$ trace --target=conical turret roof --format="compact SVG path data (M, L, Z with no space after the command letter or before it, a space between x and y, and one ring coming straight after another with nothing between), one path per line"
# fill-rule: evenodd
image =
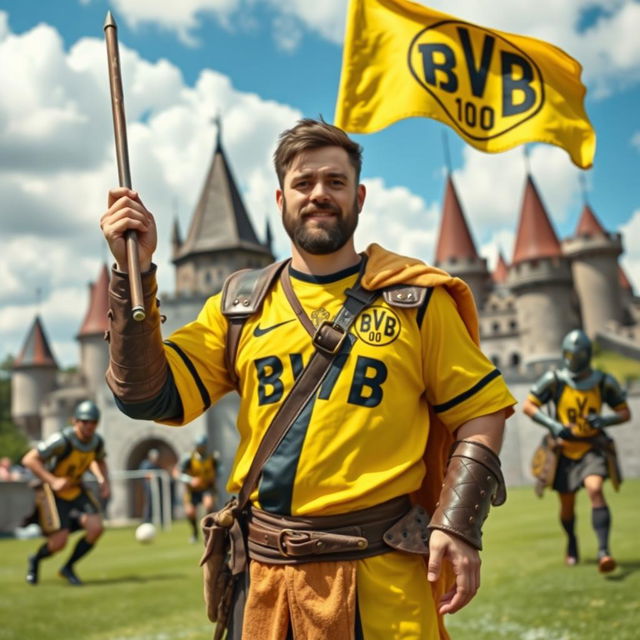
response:
M90 285L90 297L87 311L77 337L81 338L93 335L103 335L108 328L108 322L107 315L109 307L108 295L109 283L109 272L106 264L103 264L96 282Z
M40 317L36 316L20 353L14 362L13 368L29 367L58 368L57 363L48 342Z
M618 265L618 277L620 286L624 291L633 292L633 287L626 274L622 266Z
M589 205L585 202L575 233L576 236L591 236L606 235L606 232L604 228Z
M450 174L447 179L441 220L436 248L435 261L437 265L452 259L478 259L478 255L465 217Z
M182 243L182 239L179 222L177 215L176 217L175 215L172 229L171 240L173 246L179 247Z
M498 258L496 266L492 274L493 281L497 284L503 284L506 282L508 275L508 266L504 258L501 249L498 253Z
M552 257L558 257L562 255L560 243L544 206L533 181L530 175L528 175L525 187L518 228L512 261L513 264L528 260Z
M178 249L174 257L175 263L191 255L225 249L233 249L244 248L267 253L267 249L259 242L239 192L221 143L219 135L211 164L195 210L187 236L184 242Z

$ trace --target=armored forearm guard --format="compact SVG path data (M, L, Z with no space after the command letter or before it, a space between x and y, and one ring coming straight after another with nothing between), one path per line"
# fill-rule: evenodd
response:
M448 464L439 501L428 526L429 530L438 529L451 533L462 539L478 550L482 549L482 535L481 528L488 514L491 505L498 506L506 501L506 490L498 456L491 449L474 441L464 440L454 443Z
M143 321L135 321L132 317L128 276L113 270L109 290L109 328L106 338L109 342L110 362L106 376L107 384L115 395L125 403L136 403L151 399L157 396L167 379L168 367L164 351L160 326L161 320L157 295L156 269L154 265L148 272L141 274L144 304L146 316Z
M530 417L533 421L547 428L553 436L558 437L560 433L564 427L559 421L555 420L550 416L540 409L539 409Z

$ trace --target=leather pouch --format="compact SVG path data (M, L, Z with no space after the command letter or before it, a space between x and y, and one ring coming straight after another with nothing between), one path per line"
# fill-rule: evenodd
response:
M218 623L217 628L224 630L229 613L234 581L229 562L231 550L231 541L230 530L235 521L235 509L237 502L234 498L220 510L206 515L201 522L205 549L199 565L203 568L203 580L205 607L209 621Z

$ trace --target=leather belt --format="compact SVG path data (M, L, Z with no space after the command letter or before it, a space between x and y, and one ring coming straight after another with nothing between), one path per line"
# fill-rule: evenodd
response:
M426 528L428 519L424 510L419 507L412 507L408 496L401 496L370 508L338 515L309 517L305 516L281 516L252 507L248 519L248 550L250 558L272 564L297 564L311 562L360 559L389 552L400 547L396 542L410 540L419 542L412 547L401 549L416 553L426 553L428 536ZM397 528L397 536L392 535Z

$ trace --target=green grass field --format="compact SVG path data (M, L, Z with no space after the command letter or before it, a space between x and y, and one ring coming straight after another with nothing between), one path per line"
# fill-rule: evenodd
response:
M480 593L466 609L448 618L448 627L454 640L602 640L635 640L640 637L640 480L627 481L618 495L607 488L614 521L612 548L621 567L607 578L598 574L595 562L596 547L585 493L578 495L578 527L583 562L572 568L562 566L563 542L557 522L556 496L549 494L539 501L530 488L512 489L506 505L493 511L487 522L483 558L483 583ZM201 545L189 545L187 524L177 521L170 532L161 533L151 545L141 545L134 540L133 529L109 529L98 546L77 568L87 586L80 588L70 587L55 575L62 558L55 557L42 563L41 583L35 588L24 583L25 558L36 548L40 541L0 539L0 581L3 587L0 602L0 640L210 640L212 629L204 614L198 560Z

